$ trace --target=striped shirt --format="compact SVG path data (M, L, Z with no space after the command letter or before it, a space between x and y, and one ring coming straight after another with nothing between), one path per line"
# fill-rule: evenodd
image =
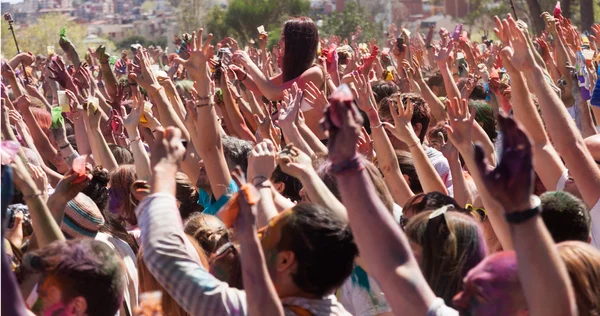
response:
M186 239L181 218L173 195L162 193L156 193L145 198L136 209L141 235L142 246L144 250L144 260L149 270L156 279L184 310L193 315L248 315L245 291L229 287L227 283L218 280L188 254L184 243ZM282 300L286 316L296 314L292 310L300 309L316 315L349 315L332 294L324 299L314 300L299 298L287 298Z

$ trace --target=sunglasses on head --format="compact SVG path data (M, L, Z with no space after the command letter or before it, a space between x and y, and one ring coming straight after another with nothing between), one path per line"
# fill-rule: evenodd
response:
M479 215L481 223L487 219L487 214L484 208L478 208L470 204L467 204L465 208L469 211L471 212L475 212Z

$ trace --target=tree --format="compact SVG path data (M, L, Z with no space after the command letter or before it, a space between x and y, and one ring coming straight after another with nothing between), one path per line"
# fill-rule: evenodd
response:
M218 8L213 8L208 15L206 24L209 31L221 38L225 36L231 36L236 38L242 44L246 43L252 38L258 38L257 27L263 24L267 31L271 31L281 26L281 23L290 16L306 15L310 7L310 2L306 0L231 0L226 10Z
M362 30L358 40L363 42L375 38L379 40L383 38L383 26L379 23L374 22L366 10L356 2L348 2L342 12L336 12L323 18L323 26L320 31L321 36L337 35L343 39L346 38L350 39L351 33L356 32L357 26L360 26Z
M20 27L15 30L21 52L31 52L35 54L47 54L47 46L54 46L56 53L63 54L58 44L60 29L64 26L67 30L66 36L70 39L77 49L82 58L87 51L87 46L83 43L83 39L87 36L87 27L72 21L68 21L63 14L46 14L39 17L36 22L25 27ZM2 34L2 54L7 58L12 58L16 53L16 49L6 21L2 20L1 24Z
M581 0L580 3L581 28L581 30L586 30L590 31L591 27L594 23L594 0ZM597 6L600 6L600 3L598 3Z
M161 37L157 39L152 40L142 36L134 35L135 36L130 36L117 43L116 46L118 50L128 50L132 44L139 44L144 47L155 46L159 46L164 49L168 45L168 41L167 37Z

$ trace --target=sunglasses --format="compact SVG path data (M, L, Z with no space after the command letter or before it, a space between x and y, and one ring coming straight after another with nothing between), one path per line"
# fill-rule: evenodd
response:
M465 208L469 211L471 212L475 212L479 215L481 223L487 219L487 214L485 209L483 208L478 208L470 204L467 204Z

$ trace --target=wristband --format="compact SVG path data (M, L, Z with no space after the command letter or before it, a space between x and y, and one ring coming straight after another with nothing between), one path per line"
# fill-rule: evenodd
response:
M510 213L505 214L506 221L510 224L519 224L525 222L534 217L538 216L542 211L541 204L541 200L536 196L532 196L532 199L534 206L533 208L526 210Z
M374 126L370 126L371 129L375 129L379 128L383 126L383 122L380 122L378 125Z
M165 88L163 86L159 86L161 87L157 88L154 92L150 93L150 96L153 98L151 99L155 99L156 94L157 94L163 89Z
M266 178L268 177L262 176L257 176L252 179L253 186L254 184L256 187L255 183L257 179L261 181L260 182L261 184L270 179Z
M141 139L141 137L136 137L136 138L132 140L130 138L129 142L131 143L136 141L140 141Z
M364 165L361 163L360 156L356 154L354 157L348 160L338 164L332 164L330 169L331 173L335 174L339 174L351 171L361 171L364 169Z
M62 146L58 147L62 150L63 150L71 146L70 143L65 144L67 145Z
M38 196L42 196L44 194L40 192L36 192L38 193L34 193L30 195L23 196L24 201L25 200Z

